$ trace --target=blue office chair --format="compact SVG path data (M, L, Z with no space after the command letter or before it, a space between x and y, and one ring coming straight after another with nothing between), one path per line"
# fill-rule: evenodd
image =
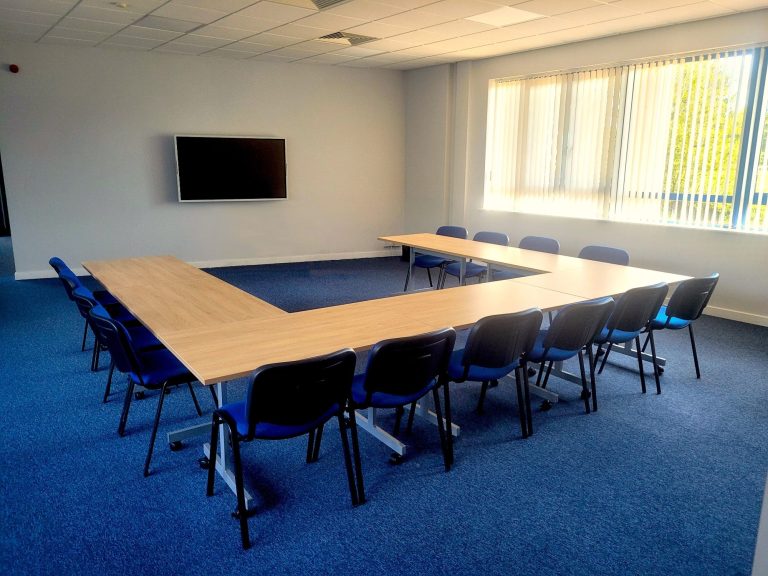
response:
M137 351L127 329L118 321L112 319L103 307L97 306L90 310L91 325L96 328L99 340L105 343L118 371L128 375L129 381L118 428L118 435L124 435L134 389L136 385L152 390L159 390L158 403L143 471L145 478L148 474L164 400L169 386L187 384L198 415L203 415L191 383L196 379L167 348L142 352Z
M437 256L417 253L414 258L414 267L425 268L427 271L430 288L433 286L431 275L431 268L439 268L437 283L438 287L444 265L452 261L441 256ZM436 232L437 235L447 236L462 239L466 239L468 235L466 228L459 226L446 225L438 228ZM405 279L404 292L407 288L409 283L411 270L410 266Z
M128 331L135 349L141 352L154 349L160 349L164 347L160 341L147 329L137 322L126 321L125 317L114 317L109 311L96 301L93 293L83 285L72 290L72 295L80 313L85 319L95 336L91 365L91 371L98 371L99 365L100 353L108 349L106 345L99 337L99 329L94 324L89 311L95 307L99 307L101 313L105 314L114 320L119 320ZM103 400L106 404L110 391L115 365L114 360L111 359Z
M618 300L614 309L606 325L594 341L598 346L596 357L601 354L603 345L608 344L598 374L601 374L614 344L622 344L635 341L637 359L639 368L642 393L646 393L646 388L642 355L640 343L640 334L647 329L650 322L657 314L668 292L668 285L664 283L659 283L651 286L632 289L623 294ZM657 394L661 393L660 383L654 343L652 341L652 358ZM596 396L593 396L593 406L596 411Z
M538 236L524 236L518 244L518 248L554 254L559 254L560 246L559 242L553 238Z
M559 242L553 238L538 236L525 236L519 242L518 247L522 249L535 251L554 254L559 254L560 246ZM519 270L502 269L500 270L493 269L493 276L495 280L502 280L522 277L530 275L532 273Z
M523 437L529 437L530 401L528 389L527 355L531 350L539 332L543 317L540 309L530 309L521 312L490 316L481 319L475 323L470 331L464 348L453 351L448 369L448 380L445 385L452 381L460 383L470 381L482 383L477 409L477 413L482 413L485 397L490 383L494 385L501 379L514 371L516 384L519 420ZM450 422L446 423L450 430Z
M590 413L590 395L595 399L596 393L594 362L591 345L606 323L614 307L614 300L610 296L571 304L561 309L552 321L548 329L540 331L533 348L528 357L528 361L540 363L536 385L546 388L554 362L560 362L578 356L582 386L581 398L584 402L586 412ZM587 382L584 365L583 352L586 348L588 353L591 389ZM597 410L596 398L593 402L595 410Z
M360 503L355 485L344 414L354 373L356 356L353 350L345 349L328 355L304 360L267 365L257 370L244 401L224 405L214 412L211 432L210 455L206 492L208 497L213 494L220 425L226 425L231 439L237 499L237 516L239 520L243 549L251 547L247 519L253 512L246 509L240 443L255 440L282 440L310 434L307 462L317 461L322 430L325 423L336 416L341 437L347 480L353 505ZM354 433L356 426L353 414L349 424ZM358 446L354 443L355 456L359 461Z
M411 404L410 428L416 402L432 392L445 468L447 472L452 462L451 445L446 439L438 388L445 383L446 373L457 334L451 327L437 331L414 336L385 340L378 343L370 350L365 372L354 376L349 404L350 420L355 418L354 411L358 409L377 408L401 408ZM356 458L357 492L361 503L365 501L365 495L356 428L352 427L352 441ZM445 411L449 421L450 403L448 388L444 387Z
M715 289L719 279L718 272L705 277L689 279L680 283L671 297L667 306L662 306L656 316L649 324L648 335L643 346L643 351L649 342L653 345L652 332L664 329L679 330L688 327L697 380L701 377L692 323L700 317L707 305Z
M510 243L507 235L499 232L486 231L482 231L475 234L473 238L474 241L506 246ZM464 280L476 277L480 282L485 276L488 269L487 265L482 265L469 261L466 263ZM460 277L461 264L458 262L452 262L445 265L443 269L442 279L439 285L440 288L444 287L447 274L456 277Z
M73 292L74 288L85 287L80 280L64 261L57 257L53 257L49 260L49 264L53 268L62 284L69 300L74 301ZM100 304L110 307L121 307L116 299L108 291L102 290L93 292L94 297ZM89 324L86 319L84 326L82 341L81 350L85 352L85 346Z
M622 265L628 265L629 261L629 253L625 250L608 246L592 245L588 245L581 250L578 257L584 259Z

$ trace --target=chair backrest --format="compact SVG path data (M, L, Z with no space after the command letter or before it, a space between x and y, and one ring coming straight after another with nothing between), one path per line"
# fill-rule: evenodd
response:
M614 330L630 332L642 331L651 319L655 318L668 292L668 285L662 282L651 286L635 288L627 291L618 300L606 326L609 331L608 338Z
M89 312L92 308L98 304L92 292L86 287L82 285L72 290L72 299L75 303L82 317L86 319L91 324Z
M94 305L88 313L90 320L89 324L97 335L100 342L106 345L117 369L123 373L132 373L140 375L141 371L141 364L134 349L129 333L119 321L113 319L102 305Z
M248 437L253 438L258 422L292 426L315 423L322 424L346 405L355 371L356 355L352 349L347 348L324 356L267 365L257 370L248 391L246 402L246 413L248 417Z
M58 257L52 257L49 261L49 263L56 272L65 289L67 295L70 300L74 300L73 293L74 289L82 286L82 284L72 270Z
M605 325L616 304L611 296L597 299L574 303L560 309L552 322L544 340L543 345L545 349L556 348L571 351L577 351L593 341Z
M500 245L505 246L509 245L509 239L507 235L503 233L498 232L486 231L480 231L475 234L473 238L474 241L482 242Z
M608 246L592 245L588 245L581 250L578 256L580 258L597 261L621 265L628 265L629 261L629 253L625 250L618 248Z
M673 317L688 321L692 321L698 319L701 315L706 307L719 279L719 273L714 273L706 277L695 278L684 281L678 286L671 297L666 310L667 315L670 319Z
M462 358L462 364L465 368L465 377L471 365L489 368L499 368L507 366L517 360L525 353L529 352L534 344L540 328L543 317L542 311L536 308L532 308L521 312L496 315L485 317L476 322L469 333Z
M441 226L437 229L436 234L440 235L453 237L461 239L467 239L468 235L467 229L461 226L445 225L446 226Z
M518 247L522 249L531 250L554 254L558 254L560 249L560 244L556 239L547 237L535 236L525 236L519 242Z
M455 331L451 328L414 336L391 339L379 342L369 351L364 386L366 393L366 403L370 403L372 395L377 392L406 396L415 393L424 388L431 382L447 371L456 336Z

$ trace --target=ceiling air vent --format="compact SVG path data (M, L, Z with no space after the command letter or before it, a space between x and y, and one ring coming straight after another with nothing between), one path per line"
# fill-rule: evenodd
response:
M311 0L316 5L318 9L322 9L330 7L348 1L346 0Z
M367 36L344 32L336 32L320 37L319 40L329 42L336 43L345 46L357 46L371 41L378 40L378 38Z

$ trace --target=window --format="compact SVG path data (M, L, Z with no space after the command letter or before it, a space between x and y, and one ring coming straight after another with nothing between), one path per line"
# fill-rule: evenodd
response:
M492 80L490 84L486 151L485 208L490 209L626 221L768 232L766 205L768 198L768 111L766 89L766 49L760 49L674 59L533 78Z

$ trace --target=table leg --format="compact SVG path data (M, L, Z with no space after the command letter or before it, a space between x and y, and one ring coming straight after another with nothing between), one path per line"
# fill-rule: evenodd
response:
M459 283L461 286L465 285L466 280L465 275L466 277L466 258L461 258L460 261L460 266Z
M412 281L414 269L415 255L415 249L412 247L410 247L409 252L409 268L407 276L407 281L405 286L404 291L408 290Z

